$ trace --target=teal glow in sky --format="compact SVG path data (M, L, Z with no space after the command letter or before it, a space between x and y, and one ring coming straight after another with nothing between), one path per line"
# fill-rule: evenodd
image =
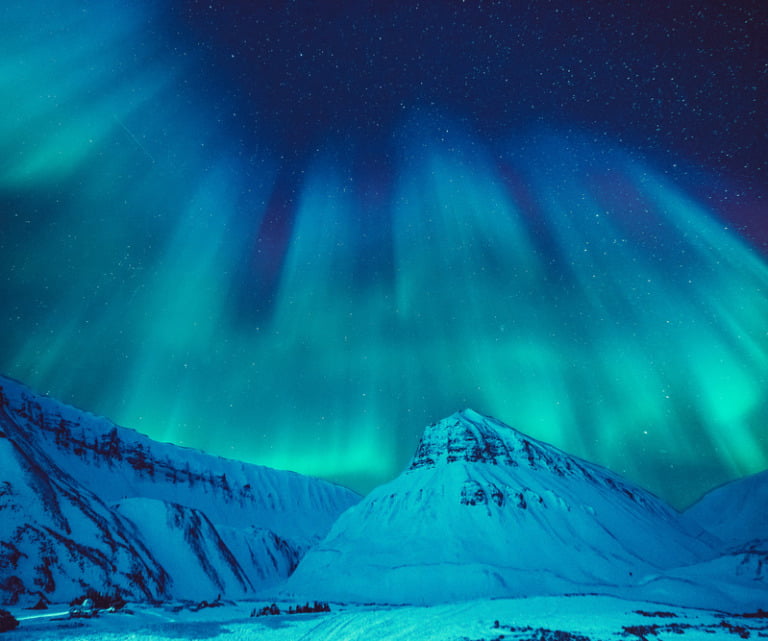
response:
M467 405L622 474L682 507L719 482L768 467L768 268L765 258L727 217L728 181L707 169L674 172L665 157L638 151L605 128L560 120L495 122L492 137L479 117L463 117L457 103L404 105L385 136L337 135L338 121L299 153L271 141L269 113L242 115L243 90L182 32L170 2L162 14L139 3L50 2L9 3L1 11L0 97L6 107L0 123L0 269L3 312L0 318L0 370L40 390L152 436L223 455L337 480L363 492L403 469L424 426Z

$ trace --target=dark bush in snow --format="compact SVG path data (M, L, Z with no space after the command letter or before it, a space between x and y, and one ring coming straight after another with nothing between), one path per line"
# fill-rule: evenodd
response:
M524 638L534 641L591 641L589 637L566 631L543 628L534 629L530 626L520 627L501 625L497 619L493 624L494 629L504 628L519 634L524 633ZM500 641L506 638L505 633L489 641Z
M4 632L12 630L18 627L19 623L17 619L9 612L3 609L0 609L0 632Z
M90 587L85 594L77 597L70 602L70 606L83 606L86 601L90 601L89 605L89 609L94 610L104 610L108 609L119 610L123 608L127 602L117 592L112 595L106 595Z
M255 617L264 616L286 614L323 613L332 611L328 603L315 601L311 606L309 603L302 605L297 605L295 609L291 606L287 611L282 612L278 606L274 603L269 606L265 606L258 610L254 609L251 613L251 617Z

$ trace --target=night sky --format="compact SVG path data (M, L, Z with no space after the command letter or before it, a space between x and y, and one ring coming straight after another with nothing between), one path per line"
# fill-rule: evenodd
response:
M364 493L404 468L425 425L467 406L627 476L682 508L714 485L768 467L768 9L763 2L654 3L622 2L253 2L9 0L0 6L0 370L39 390L160 439L252 462L329 478Z

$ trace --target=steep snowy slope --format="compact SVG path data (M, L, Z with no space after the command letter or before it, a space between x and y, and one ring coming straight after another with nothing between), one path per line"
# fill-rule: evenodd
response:
M424 603L479 597L601 591L606 586L631 585L657 574L661 569L699 562L715 555L702 530L686 528L678 513L648 492L631 485L608 470L573 457L526 436L496 420L466 409L426 429L410 467L395 480L379 488L340 517L325 540L306 555L286 586L286 592L326 599L357 602Z
M8 414L8 407L0 405L0 603L15 603L24 594L38 593L49 598L53 595L75 595L83 592L85 586L124 585L134 598L165 597L170 578L136 534L131 522L114 513L96 496L59 469Z
M735 577L748 581L755 587L768 591L768 470L730 482L710 491L683 514L722 540L722 556L708 563L680 569L677 574L686 580L705 573L710 576Z
M0 376L0 428L5 436L0 442L0 500L5 502L0 525L0 601L16 598L11 595L42 590L52 599L67 600L88 586L100 588L115 584L138 598L142 596L188 598L225 596L240 597L284 579L295 567L299 557L326 533L337 516L360 498L344 488L296 474L218 458L196 451L156 442L144 436L30 391L18 382ZM60 518L61 505L78 512L73 518ZM100 574L82 558L97 555ZM70 537L71 521L84 530ZM128 557L117 564L114 549ZM77 552L83 544L99 552ZM132 584L134 574L147 585ZM27 538L23 551L15 542Z
M685 515L693 519L706 529L717 536L730 546L745 544L751 541L758 540L768 541L768 470L733 481L714 489L706 494L686 511Z
M145 498L132 498L121 502L118 507L120 513L136 523L142 539L158 561L173 579L173 597L197 600L210 599L218 593L235 594L246 594L256 589L237 559L222 539L217 529L203 513L193 508Z

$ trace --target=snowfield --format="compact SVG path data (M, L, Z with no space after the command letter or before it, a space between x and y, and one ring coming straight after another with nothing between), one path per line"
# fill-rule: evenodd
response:
M331 605L332 612L251 617L251 613L262 608L265 602L239 602L195 612L170 605L154 607L130 604L126 609L132 612L104 613L93 619L70 619L20 610L11 611L21 622L20 627L6 634L8 641L84 640L93 641L160 641L170 639L199 639L229 641L498 641L502 640L569 641L647 640L708 641L768 638L768 614L751 617L626 600L611 597L586 595L473 601L433 606L360 606ZM288 603L278 605L287 611Z

